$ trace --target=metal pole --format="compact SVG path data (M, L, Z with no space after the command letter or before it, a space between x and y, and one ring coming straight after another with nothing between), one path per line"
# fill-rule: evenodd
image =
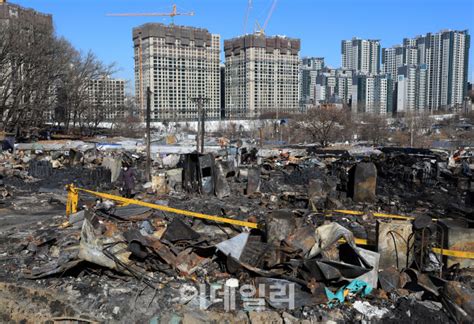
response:
M201 102L201 138L201 153L204 153L204 145L205 127L205 112L202 106L202 99Z
M151 133L150 129L151 115L151 92L150 87L147 87L147 95L146 116L146 155L147 153L146 162L146 171L145 175L147 181L151 181Z
M201 98L200 96L197 98L195 98L195 102L197 103L197 124L196 143L196 150L198 153L201 152L200 147L200 132L201 126L200 128L201 118Z

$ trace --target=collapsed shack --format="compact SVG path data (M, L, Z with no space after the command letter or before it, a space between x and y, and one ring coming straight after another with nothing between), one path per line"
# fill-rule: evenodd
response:
M112 156L97 151L3 155L3 178L7 195L2 199L10 204L9 212L20 218L19 208L41 209L42 215L33 215L36 223L1 223L0 255L2 286L0 313L6 321L39 321L63 318L120 322L221 321L250 322L335 321L472 322L474 307L472 272L473 259L461 254L472 255L473 237L470 175L461 163L449 166L447 154L434 151L382 148L378 150L337 150L295 149L261 150L243 163L225 154L204 154L192 153L165 157L155 164L152 183L136 184L135 199L153 204L208 214L259 225L252 228L206 220L141 206L127 205L81 193L78 212L65 217L64 212L65 196L64 185L73 182L80 187L117 194L114 184L122 160L128 159L141 175L144 170L141 155ZM31 194L56 197L58 201L24 199ZM443 250L462 252L454 256L443 255ZM402 219L390 215L410 215Z

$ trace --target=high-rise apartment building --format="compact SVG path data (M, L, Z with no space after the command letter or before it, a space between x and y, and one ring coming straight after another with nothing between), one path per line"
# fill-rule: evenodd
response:
M23 44L30 44L31 38L40 33L48 35L53 32L53 22L52 15L39 12L35 10L4 1L0 1L0 38L5 37L6 28L13 28L9 31L14 34L14 38ZM5 76L10 75L10 82L0 82L0 95L5 94L7 99L4 104L8 105L15 101L14 97L11 95L15 87L22 78L23 68L13 68L19 61L13 56L8 59L8 64L3 63L0 67L0 76ZM43 111L45 120L51 120L52 112L50 109ZM27 98L21 98L24 100L32 100ZM51 96L50 100L52 104L53 97ZM23 63L20 64L24 67Z
M343 40L341 43L342 69L350 70L354 70L358 73L371 74L377 74L380 70L380 40L367 40L356 38L351 39L353 40Z
M209 32L205 29L155 23L148 23L133 29L133 33L135 68L135 91L138 105L143 114L146 107L147 87L151 89L151 117L152 121L183 120L196 119L198 114L196 105L192 99L201 96L208 99L204 107L208 118L219 118L221 109L220 98L220 36Z
M114 79L107 77L103 77L89 81L88 90L88 95L89 97L88 104L94 107L97 113L102 115L106 121L112 121L126 117L127 112L125 109L125 81L121 79Z
M269 37L264 35L252 34L224 41L225 61L225 67L226 115L231 118L238 117L256 117L268 112L296 112L299 108L299 62L300 40L279 36Z
M422 65L425 64L427 69L427 88L426 105L429 109L434 110L441 108L454 107L461 107L467 91L468 61L470 42L470 36L467 30L461 31L446 30L436 33L430 33L410 39L405 39L404 44L416 46L417 52L418 64Z
M382 74L390 74L393 80L397 80L398 67L399 68L405 65L418 65L418 54L416 46L408 44L402 45L396 45L390 48L382 48Z
M300 80L301 84L300 89L300 99L303 108L306 105L315 103L315 99L316 79L318 75L318 71L324 68L324 58L320 57L306 57L301 60L300 76Z
M426 63L421 65L406 65L399 67L397 72L398 78L397 82L396 101L397 103L396 108L397 112L406 112L421 111L426 109L427 71Z
M352 111L355 113L366 113L379 114L383 115L392 113L393 107L392 98L393 94L392 87L392 80L390 75L370 75L358 74L353 77L352 92Z

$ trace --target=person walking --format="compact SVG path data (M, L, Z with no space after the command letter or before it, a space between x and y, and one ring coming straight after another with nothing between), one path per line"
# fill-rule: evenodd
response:
M137 179L137 176L135 170L131 167L129 165L125 164L122 168L121 172L118 179L118 182L121 188L120 189L121 192L123 197L128 198L132 198L132 192L135 186L135 183Z

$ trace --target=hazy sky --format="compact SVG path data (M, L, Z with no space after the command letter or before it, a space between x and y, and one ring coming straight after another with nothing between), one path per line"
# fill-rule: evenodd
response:
M437 32L442 29L453 29L474 31L474 0L279 0L267 27L266 35L284 35L301 39L301 56L324 56L327 64L334 67L340 66L340 40L354 37L376 39L380 39L383 47L388 47L401 43L404 37L411 37L429 32ZM106 63L116 62L118 69L116 76L133 80L133 53L131 35L132 28L147 22L157 22L170 23L170 17L107 17L105 13L138 12L166 12L171 10L172 1L164 0L10 0L12 2L44 12L53 14L54 23L58 34L65 37L77 48L84 51L92 50ZM221 35L221 40L241 35L244 31L244 21L248 0L175 0L179 11L195 11L195 17L175 17L175 24L201 27ZM247 32L252 32L257 19L263 25L273 0L254 0L247 26ZM474 81L474 43L470 49L469 79Z

